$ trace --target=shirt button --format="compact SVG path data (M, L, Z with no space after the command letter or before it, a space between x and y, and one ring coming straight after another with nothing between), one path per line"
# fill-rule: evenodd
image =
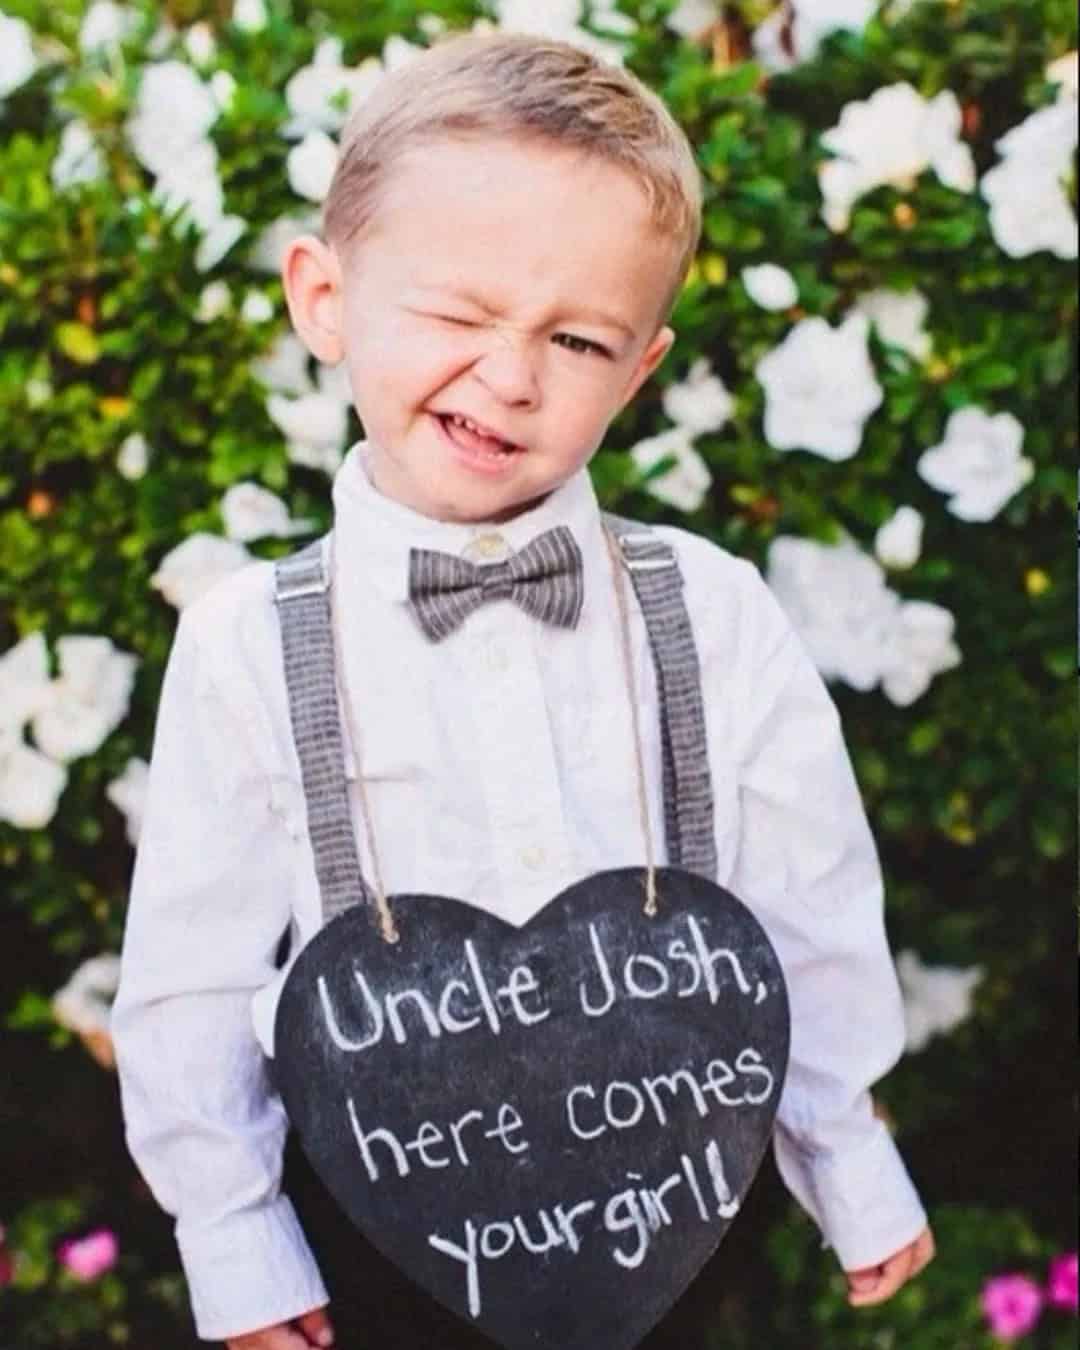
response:
M502 535L498 533L485 533L474 538L465 549L465 553L470 557L490 562L500 560L506 557L509 552L508 544Z
M537 871L543 868L546 861L546 850L539 846L530 846L522 850L520 857L522 864L531 871Z

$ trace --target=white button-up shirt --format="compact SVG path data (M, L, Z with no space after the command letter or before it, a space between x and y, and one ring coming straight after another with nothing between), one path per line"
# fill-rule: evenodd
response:
M368 481L363 442L351 448L334 481L333 593L356 745L346 740L346 767L362 869L373 876L356 779L362 772L387 891L449 894L522 926L559 892L591 873L645 862L633 741L610 559L592 486L584 470L529 512L495 527L433 521L381 496ZM321 926L321 909L289 716L271 564L257 561L216 585L181 615L163 686L113 1020L129 1146L160 1203L172 1214L200 1335L217 1340L290 1318L326 1301L324 1286L279 1177L286 1117L265 1073L283 972L274 965L280 937L291 930L294 956ZM873 1114L868 1088L896 1062L903 1045L902 1003L884 931L881 874L833 704L799 640L754 567L690 532L661 528L677 554L701 663L721 883L750 905L768 932L786 972L792 1015L791 1059L774 1138L778 1170L847 1269L878 1263L916 1237L927 1218L886 1128ZM576 630L546 627L507 600L487 603L441 644L427 642L408 605L408 553L417 545L491 562L559 523L571 528L584 556L585 604ZM632 658L657 859L665 860L657 692L644 622L630 594Z

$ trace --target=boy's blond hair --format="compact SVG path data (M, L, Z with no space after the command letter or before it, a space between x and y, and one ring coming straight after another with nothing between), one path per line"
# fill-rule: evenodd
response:
M659 97L634 75L568 43L518 34L493 33L452 35L388 75L352 113L343 132L339 160L322 212L323 235L341 256L369 229L378 211L381 192L401 156L410 149L447 139L499 137L544 143L597 156L626 170L644 191L655 230L669 243L676 264L660 322L665 320L692 263L701 230L701 180L689 142Z

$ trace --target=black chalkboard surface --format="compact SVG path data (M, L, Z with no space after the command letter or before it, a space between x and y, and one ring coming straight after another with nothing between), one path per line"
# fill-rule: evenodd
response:
M393 947L380 940L369 910L358 907L334 919L303 949L284 984L276 1021L277 1075L287 1112L317 1173L364 1235L429 1292L508 1350L630 1350L659 1321L711 1255L736 1215L769 1140L787 1066L790 1010L780 964L761 926L742 903L714 884L678 869L658 869L660 913L651 919L641 911L645 871L635 868L596 874L559 895L521 930L456 900L432 896L393 897L402 939Z

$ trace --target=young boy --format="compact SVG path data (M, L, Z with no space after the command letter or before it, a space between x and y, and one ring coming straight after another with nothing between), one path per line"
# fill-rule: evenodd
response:
M664 358L675 336L665 322L697 245L701 190L690 147L658 99L628 74L560 43L495 34L451 39L393 74L353 113L324 215L326 241L308 235L290 245L282 272L294 327L321 362L345 362L365 439L351 449L335 478L331 574L351 811L364 877L381 877L386 892L451 895L521 926L564 888L594 871L642 863L639 786L626 765L634 737L609 553L586 467L612 420ZM286 687L272 565L252 564L183 612L163 687L114 1023L130 1148L176 1228L200 1335L240 1350L295 1350L336 1340L349 1347L473 1346L478 1341L383 1264L333 1286L357 1248L292 1146L281 1181L287 1122L269 1067L281 935L290 933L293 957L319 929L322 913ZM831 700L756 570L704 540L674 528L656 531L676 554L700 663L719 881L755 910L784 964L792 1008L792 1057L774 1139L780 1172L847 1270L852 1304L880 1303L923 1267L934 1252L925 1214L868 1092L902 1049L901 1003L883 929L880 873ZM434 633L410 580L410 551L427 548L483 565L513 557L559 526L571 532L581 556L581 598L557 623L538 618L503 594ZM631 663L645 767L645 805L657 841L664 829L657 685L641 610L630 600Z

